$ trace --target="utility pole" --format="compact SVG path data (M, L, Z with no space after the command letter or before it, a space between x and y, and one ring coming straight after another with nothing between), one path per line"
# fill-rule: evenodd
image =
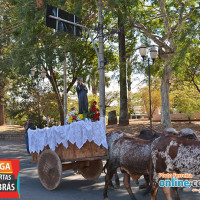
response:
M64 72L64 125L66 125L66 121L67 109L67 83L66 76L67 78L66 73L66 52L64 52L64 67L63 65L64 69L63 68Z
M80 35L80 33L76 31L80 27L86 29L88 32L98 58L99 79L99 83L100 103L100 120L104 122L105 125L105 85L104 64L104 51L103 32L103 28L102 11L103 3L102 5L102 0L98 0L98 8L99 8L98 12L99 40L99 53L98 51L91 33L88 27L82 25L76 22L75 21L75 17L73 16L73 20L69 21L68 19L67 21L67 15L68 17L72 16L72 15L57 8L52 6L47 6L46 23L47 26L53 28L60 31L59 27L56 27L55 22L56 19L56 24L58 24L58 21L63 22L65 26L62 27L67 27L68 24L73 25L74 27L73 33L69 30L65 28L60 30L66 31L65 32L69 33L69 32L73 34ZM66 106L64 109L64 113L66 112L67 108L67 96L64 96L65 101L64 102L64 106ZM59 14L60 11L65 13L65 19L61 18ZM66 69L66 59L64 62L64 68L65 69ZM64 80L65 81L66 81L65 74L66 73L64 69ZM65 95L66 88L64 88L64 93ZM64 114L64 118L66 118L66 114Z
M103 27L102 10L103 7L102 0L98 0L98 8L99 6L98 13L98 19L99 37L99 60L100 66L98 67L99 71L99 87L100 105L100 120L104 122L104 123L106 126L105 121L105 84L104 63L104 50L103 33Z

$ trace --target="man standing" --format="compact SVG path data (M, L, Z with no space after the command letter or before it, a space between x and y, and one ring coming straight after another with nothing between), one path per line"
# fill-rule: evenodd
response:
M29 128L33 130L35 130L36 129L33 123L31 118L30 117L24 125L25 132L25 136L26 146L28 154L30 154L29 148L28 135L28 130Z
M88 111L88 102L87 93L88 91L86 86L83 82L83 78L82 77L78 77L78 81L76 89L78 95L79 101L79 114L87 113Z

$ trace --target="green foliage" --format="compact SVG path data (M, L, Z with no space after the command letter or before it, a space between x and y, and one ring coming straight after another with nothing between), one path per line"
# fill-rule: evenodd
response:
M95 74L98 70L97 69L97 58L95 54L94 48L88 36L88 33L83 30L83 37L81 38L61 32L59 32L45 26L45 14L46 10L45 7L40 9L36 8L36 1L34 2L30 0L22 1L14 1L8 0L9 6L15 12L4 12L4 18L3 22L6 26L8 20L11 28L9 33L9 37L6 35L7 40L11 38L9 45L6 42L4 49L4 54L7 55L4 60L0 59L1 65L3 62L6 70L7 63L10 62L8 69L19 75L12 78L17 79L23 77L23 83L18 82L18 87L23 88L23 91L29 89L25 87L22 84L29 85L30 70L34 68L38 69L34 78L38 80L38 76L41 70L45 70L53 91L57 96L55 100L57 99L58 109L60 112L60 116L62 116L62 111L61 106L62 98L60 94L63 90L63 70L64 52L67 59L67 73L68 87L67 91L73 90L73 86L78 76L81 76L85 78L89 75L92 74L95 69ZM97 11L97 8L95 0L92 5L91 3L86 1L68 1L58 0L60 1L51 0L47 3L54 6L74 14L82 19L82 23L90 28L96 23L97 19L96 15ZM111 48L107 48L107 53L105 54L108 58L109 62L109 67L107 66L108 72L112 65L117 66L114 64L115 57L113 56L113 52ZM16 93L15 90L9 92ZM15 26L12 24L18 24ZM96 68L93 69L94 65Z
M88 85L94 86L98 89L98 79L97 58L94 49L86 31L83 30L83 38L78 38L74 36L59 32L45 26L45 7L40 9L36 7L36 1L28 0L8 0L5 4L2 0L0 3L0 12L4 14L0 19L1 34L0 41L0 83L2 96L1 101L6 101L7 109L7 116L13 118L19 122L25 120L30 115L37 119L37 106L39 101L42 112L50 118L54 118L55 123L59 121L61 103L63 100L61 93L63 92L63 63L65 55L67 60L68 90L75 94L74 85L78 76L82 76L84 80L88 79ZM116 20L120 17L125 27L126 37L126 58L128 61L128 67L127 74L130 75L133 71L142 73L148 75L147 63L139 64L135 46L139 40L147 45L151 44L150 35L155 35L158 40L166 36L166 30L163 17L160 11L159 2L154 0L148 1L144 0L138 1L132 0L128 1L124 0L110 0L104 2L104 33L105 49L104 56L108 57L108 65L105 66L107 72L118 69L118 47L117 45L119 28ZM166 14L172 31L171 38L162 39L166 45L170 43L172 37L173 41L170 45L173 47L173 54L167 54L163 60L161 55L166 52L160 46L159 51L159 58L156 59L155 65L151 65L151 73L153 77L162 77L166 59L171 64L176 72L173 78L183 81L188 81L195 86L198 92L200 78L199 69L199 57L200 53L199 48L199 22L200 14L199 9L193 9L199 6L195 0L188 0L184 1L185 7L181 8L179 1L171 0L165 2ZM91 29L94 38L98 37L98 33L94 27L97 23L98 8L95 0L88 1L70 0L49 0L44 2L57 7L74 14L82 19L82 23ZM45 69L47 77L51 85L51 91L40 91L40 99L37 98L36 81L38 80L40 71ZM106 105L112 105L106 110L116 109L119 116L119 96L113 93L111 94L106 94ZM139 103L138 97L130 94L129 108L129 112L133 112L134 105ZM78 110L78 103L77 99L68 98L68 109L75 106ZM38 70L34 78L30 80L30 70L34 67ZM141 23L149 32L149 36L135 25ZM143 104L148 101L147 90L138 92L144 96ZM89 101L94 101L96 97L89 97ZM157 87L156 99L159 96ZM183 112L189 112L189 107ZM148 102L145 110L148 110ZM194 101L189 104L195 105ZM179 22L184 19L180 25ZM182 16L180 15L183 8ZM5 83L5 87L1 87ZM98 48L97 41L95 41Z
M176 73L175 74L177 78L183 82L186 81L191 82L189 83L195 87L197 92L200 92L200 61L199 63L200 57L200 48L196 45L188 48L186 52L184 53L184 57L178 61L179 60L175 61L182 67L176 69Z
M154 112L161 107L161 97L160 90L155 88L154 87L151 91L151 114L153 117ZM149 91L148 87L142 87L144 88L140 88L139 95L140 93L140 98L141 102L140 102L143 106L143 107L147 114L150 119L150 108L149 95Z
M188 118L192 117L194 113L199 113L200 111L200 93L197 92L194 86L190 84L191 83L184 81L186 82L182 82L179 84L174 84L173 87L171 94L173 97L173 107L176 112L180 113L184 113L186 114Z

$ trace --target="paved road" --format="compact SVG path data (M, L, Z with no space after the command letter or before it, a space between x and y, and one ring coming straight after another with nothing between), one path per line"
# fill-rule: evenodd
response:
M61 182L59 186L56 190L52 191L47 191L41 184L38 177L36 164L30 164L31 156L27 155L25 148L25 144L17 142L10 142L0 141L0 159L20 159L20 188L21 198L19 199L26 200L85 200L103 200L104 175L103 173L98 180L94 181L88 181L84 179L81 175L72 175L73 171L70 170L63 172L63 177ZM108 194L111 200L130 200L128 193L127 193L122 181L122 176L120 175L121 188L117 190L109 190ZM200 199L200 194L185 190L179 192L181 199L186 200L195 200ZM137 185L132 183L132 189L135 195L138 200L149 200L151 196L143 196L143 191L139 191ZM166 199L164 198L162 190L159 190L158 194L157 199L162 200ZM143 183L144 179L140 179L140 183Z

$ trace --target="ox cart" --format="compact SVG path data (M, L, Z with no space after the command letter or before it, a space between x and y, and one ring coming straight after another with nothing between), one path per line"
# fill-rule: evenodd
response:
M45 188L49 190L53 190L57 188L61 180L62 172L63 171L77 168L79 172L85 179L90 180L95 180L100 176L103 166L102 160L107 159L108 155L106 138L105 129L103 122L99 121L95 122L90 122L81 121L77 122L74 122L69 125L62 126L49 128L32 130L28 129L29 143L29 149L32 155L33 161L37 161L38 165L38 173L40 181Z

